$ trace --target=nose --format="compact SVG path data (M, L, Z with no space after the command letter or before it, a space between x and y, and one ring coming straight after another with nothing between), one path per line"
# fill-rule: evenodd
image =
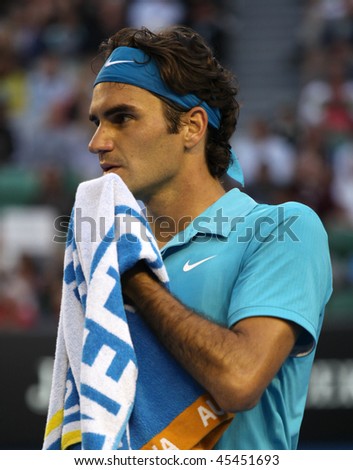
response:
M108 152L112 150L113 150L113 142L108 133L104 129L99 126L96 130L89 143L88 146L89 151L94 154L99 154L104 152Z

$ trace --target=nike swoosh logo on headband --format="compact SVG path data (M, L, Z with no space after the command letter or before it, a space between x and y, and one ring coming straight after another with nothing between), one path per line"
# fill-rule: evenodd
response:
M136 61L132 60L120 60L112 61L108 60L104 65L104 67L108 67L115 64L128 63L133 63Z

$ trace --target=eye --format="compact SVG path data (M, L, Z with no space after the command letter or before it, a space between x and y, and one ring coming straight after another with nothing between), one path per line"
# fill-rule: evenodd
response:
M115 124L122 125L123 125L129 122L129 121L134 117L130 115L125 113L118 113L112 116L111 117L111 122Z

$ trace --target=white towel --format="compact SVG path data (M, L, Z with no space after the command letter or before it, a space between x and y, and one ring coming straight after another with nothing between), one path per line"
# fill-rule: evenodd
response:
M77 448L86 449L195 448L203 440L209 448L215 443L229 423L232 416L217 408L211 398L184 370L159 342L138 314L124 304L121 290L120 275L143 259L161 282L168 288L168 277L156 242L140 207L126 186L118 176L111 174L79 185L69 227L64 263L63 291L55 357L53 377L43 449L58 449Z

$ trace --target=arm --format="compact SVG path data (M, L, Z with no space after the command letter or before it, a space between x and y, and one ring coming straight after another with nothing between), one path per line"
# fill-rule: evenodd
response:
M269 317L253 317L240 321L229 330L206 319L186 307L176 299L148 272L142 262L123 276L124 292L132 301L162 342L185 368L214 398L221 408L231 411L240 411L253 407L294 346L300 328L289 322Z

